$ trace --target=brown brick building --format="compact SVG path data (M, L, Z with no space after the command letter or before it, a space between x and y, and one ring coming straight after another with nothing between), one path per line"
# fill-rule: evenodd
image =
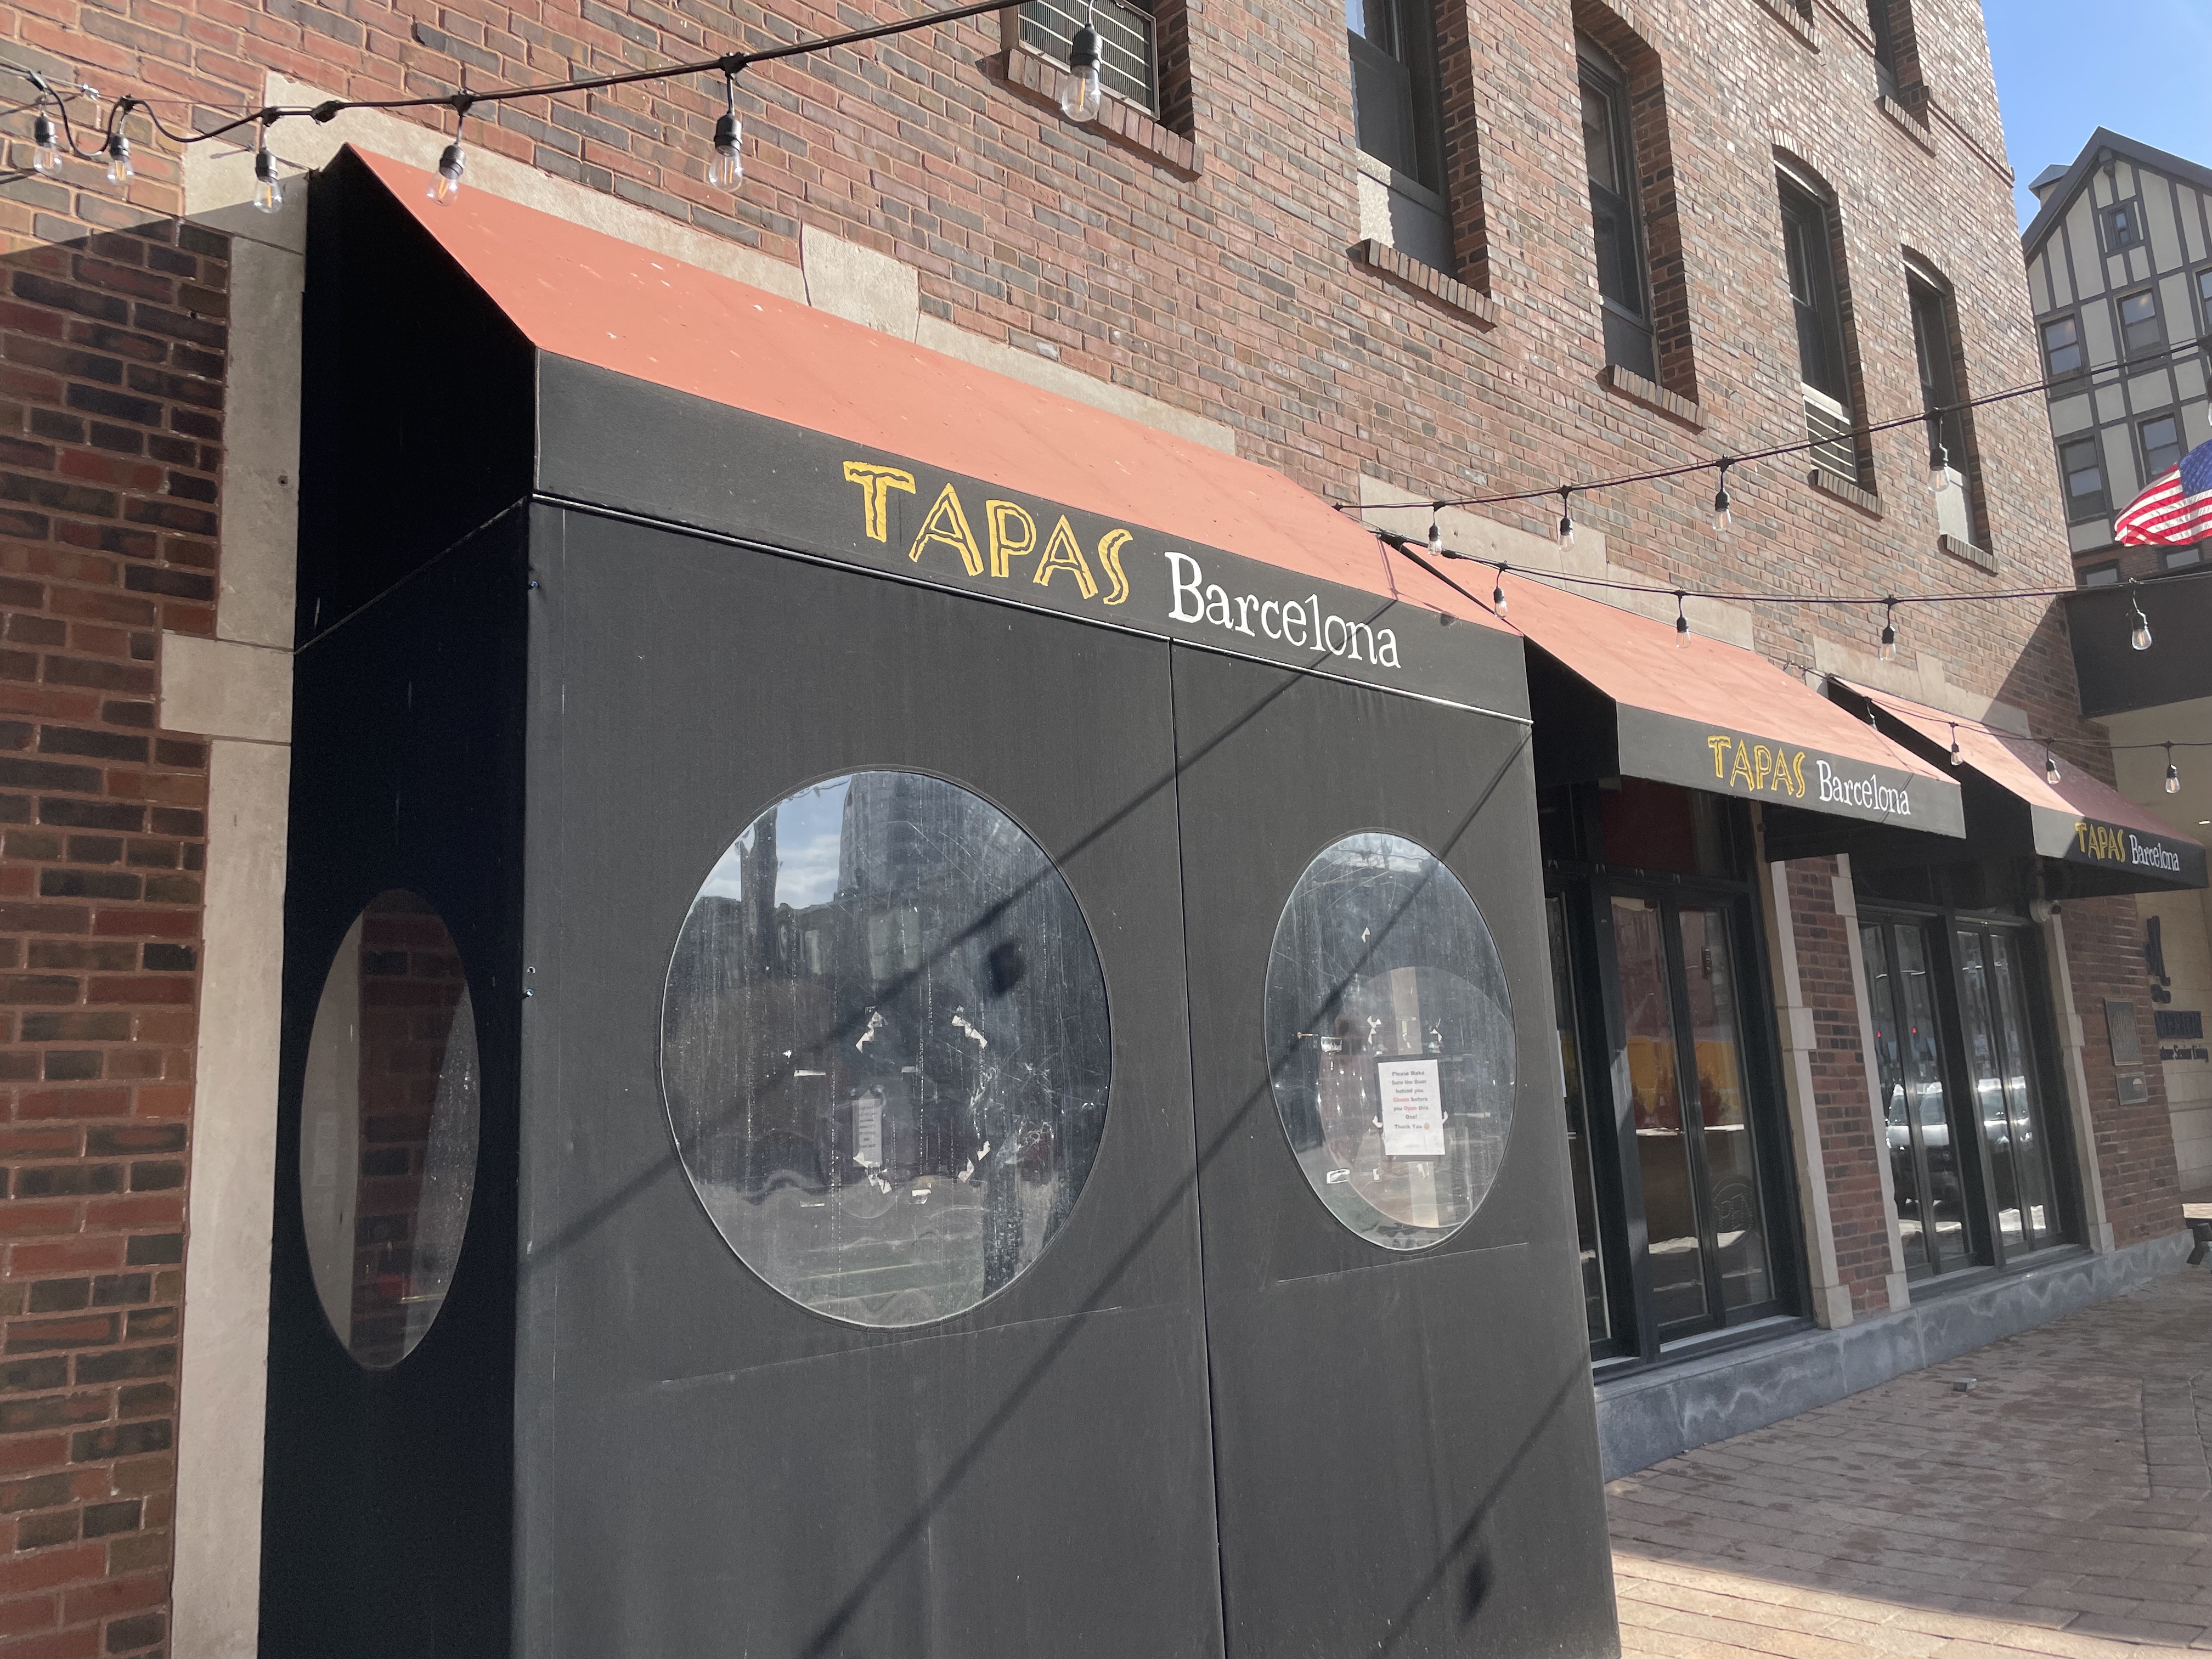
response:
M1947 789L1946 744L1967 738L1966 854L1862 828L1846 847L1766 808L1619 766L1574 766L1536 681L1535 747L1559 1027L1571 1057L1569 1116L1600 1440L1613 1472L1873 1382L2161 1269L2180 1226L2172 1143L2128 882L1982 828L2100 817L2103 796L2039 792L2046 760L2075 793L2111 759L2081 716L2056 603L2074 580L2041 395L1892 423L2042 378L1980 9L1962 0L1727 0L1698 7L1577 0L1531 9L1363 0L1350 40L1334 8L1115 2L1101 116L1066 120L1049 6L749 68L736 81L745 178L734 191L706 181L721 88L710 76L475 107L465 186L994 374L1261 467L1419 544L1437 499L1530 496L1440 513L1447 547L1508 566L1533 662L1568 663L1573 641L1543 636L1544 581L1665 626L1681 611L1699 641L1828 694ZM139 108L125 118L137 177L112 186L91 158L31 172L33 111L8 115L0 330L0 1070L9 1105L0 1406L0 1655L249 1653L258 1639L271 1239L304 1178L277 1153L308 1060L282 1043L292 654L325 621L295 603L304 428L356 391L302 374L302 315L319 303L305 178L346 145L427 169L453 125L443 111L284 118L268 130L287 187L280 212L253 212L250 150L171 143ZM0 57L63 88L80 138L126 93L176 131L257 110L590 76L775 46L892 16L884 6L228 4L42 1L9 14ZM458 471L476 465L467 397L414 388ZM1883 607L1802 601L1890 594L1968 599L1897 610L1894 658L1879 649ZM1686 477L1595 491L1595 480L1693 466ZM1749 732L1791 718L1785 701L1728 723Z

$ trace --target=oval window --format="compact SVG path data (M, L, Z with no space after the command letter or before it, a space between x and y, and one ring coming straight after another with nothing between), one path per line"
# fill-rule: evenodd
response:
M1092 1165L1104 1126L1111 1061L1106 992L1097 950L1069 886L1040 847L1006 815L970 792L931 775L869 770L809 786L770 806L728 848L696 895L678 936L665 987L662 1019L662 1086L683 1164L714 1224L744 1264L787 1297L832 1318L876 1327L907 1327L962 1313L1006 1286L1035 1261L1066 1222Z
M1293 889L1275 933L1267 978L1265 1017L1273 1096L1290 1146L1315 1193L1345 1226L1383 1248L1409 1251L1440 1243L1472 1217L1490 1189L1504 1156L1511 1121L1516 1057L1511 1010L1503 966L1490 931L1464 885L1427 850L1398 836L1367 832L1340 840L1315 858Z
M331 1323L357 1361L373 1369L393 1366L414 1349L437 1316L450 1285L465 1231L477 1163L480 1097L477 1038L468 985L457 946L435 910L411 891L386 890L354 921L326 975L312 1031L303 1093L299 1177L307 1249L319 1296Z

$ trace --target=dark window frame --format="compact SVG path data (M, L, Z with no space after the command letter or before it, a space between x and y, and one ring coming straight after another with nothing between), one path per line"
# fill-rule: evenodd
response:
M2082 567L2077 572L2077 586L2087 587L2118 585L2122 580L2119 562L2115 560Z
M1624 189L1614 191L1588 177L1598 271L1607 360L1656 383L1659 374L1653 285L1628 74L1601 46L1578 32L1577 40L1579 92L1585 112L1593 96L1603 102L1612 143L1612 166ZM1615 245L1615 258L1622 268L1607 272L1607 242L1598 228L1607 207L1618 214L1626 232L1624 246ZM1585 118L1585 152L1587 160L1588 124Z
M1954 287L1934 265L1908 251L1905 259L1908 302L1929 441L1929 464L1934 466L1939 441L1948 465L1963 479L1971 538L1975 545L1988 550L1991 538L1970 375ZM1949 411L1938 417L1929 411L1940 405Z
M2070 308L2039 319L2037 323L2037 337L2047 380L2075 377L2087 373L2087 355L2079 309ZM2059 368L2052 363L2053 352L2045 331L2062 323L2071 324L2075 337L2069 346L2060 349L2074 350L2080 360L2071 368Z
M1381 15L1388 41L1379 41L1364 30L1346 26L1347 50L1352 61L1355 143L1362 151L1443 200L1446 186L1443 118L1434 10L1430 0L1355 0L1364 15ZM1378 101L1395 108L1377 111ZM1395 143L1384 125L1395 128ZM1389 149L1372 148L1370 139Z
M2175 465L2190 451L2187 427L2182 409L2179 405L2136 416L2131 424L2136 460L2142 485L2146 489L2154 479ZM2146 428L2154 422L2170 420L2173 424L2175 435L2172 459L2154 465Z
M2193 270L2191 276L2193 291L2198 311L2198 339L2212 345L2212 264Z
M1146 96L1139 98L1114 73L1121 57L1108 37L1101 80L1105 94L1144 113L1170 131L1187 137L1192 134L1185 0L1101 0L1102 6L1144 17L1146 26ZM1064 26L1070 19L1079 23L1088 15L1088 0L1030 0L1006 14L1002 25L1004 44L1009 52L1027 52L1065 70L1066 53L1059 41L1069 33Z
M2111 484L2100 433L2095 430L2059 440L2057 446L2058 473L2062 487L2062 499L2069 526L2109 520L2112 512ZM2093 510L2087 505L2088 496L2077 496L2071 485L2073 468L2069 462L2069 451L2084 446L2089 447L2094 454L2099 482Z
M2142 198L2140 194L2104 204L2096 210L2100 250L2107 255L2122 253L2147 245ZM2124 213L2132 234L2129 240L2121 240L2118 234L2118 219Z
M2113 317L2122 361L2131 362L2158 355L2167 348L2169 341L2158 283L2154 283L2112 295ZM2130 337L2124 307L2130 300L2148 299L2151 308L2151 322L2158 331L2155 343L2139 344Z
M1808 428L1815 465L1861 488L1870 488L1871 457L1865 434L1859 430L1856 355L1850 330L1848 278L1843 265L1841 223L1832 193L1814 178L1784 162L1777 167L1778 198L1783 231L1784 274L1795 325Z

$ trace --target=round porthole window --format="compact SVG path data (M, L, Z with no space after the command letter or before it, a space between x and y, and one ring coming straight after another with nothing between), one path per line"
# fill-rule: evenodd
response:
M377 896L352 923L325 976L313 1028L302 1097L299 1179L307 1249L319 1300L331 1324L357 1362L374 1369L395 1365L416 1346L436 1317L451 1283L466 1228L477 1162L480 1104L478 1046L469 989L459 951L442 920L422 897L393 889Z
M960 1314L1002 1289L1036 1261L1066 1221L1094 1163L1106 1119L1111 1051L1104 979L1092 938L1067 884L1041 848L1005 813L961 787L923 774L868 770L811 785L774 804L732 842L700 888L680 931L668 974L662 1012L662 1079L672 1132L684 1169L714 1225L745 1265L789 1298L830 1317L870 1327L908 1327Z
M1515 1057L1511 1009L1503 966L1490 931L1464 885L1418 843L1385 833L1361 833L1335 842L1316 857L1295 885L1275 933L1267 978L1265 1018L1273 1096L1291 1150L1314 1192L1345 1226L1382 1248L1410 1251L1440 1243L1471 1218L1490 1189L1503 1159L1511 1125Z

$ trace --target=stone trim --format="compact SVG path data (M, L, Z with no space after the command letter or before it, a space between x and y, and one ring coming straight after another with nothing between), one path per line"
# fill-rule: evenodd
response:
M1908 94L1917 90L1919 108L1916 109L1901 97L1878 91L1877 102L1881 111L1920 148L1932 157L1936 153L1936 144L1924 113L1926 104L1925 88L1924 85L1904 90Z
M1693 430L1703 430L1706 425L1699 403L1675 393L1618 364L1608 364L1600 376L1601 383L1613 393L1631 402L1675 420Z
M1376 239L1368 238L1349 248L1350 258L1382 276L1468 318L1485 329L1496 325L1495 302L1467 283L1409 257Z
M1099 116L1086 128L1164 166L1184 179L1195 179L1203 172L1196 139L1175 132L1153 116L1109 93L1104 94ZM1048 106L1058 117L1062 84L1070 73L1032 47L1020 45L993 57L985 65L987 74L1029 101Z
M1801 12L1793 0L1758 0L1763 9L1790 32L1806 49L1818 52L1820 45L1815 21L1809 9Z
M2185 1230L2103 1255L2083 1251L2053 1264L1945 1291L1939 1280L1923 1285L1911 1306L1836 1329L1797 1328L1765 1341L1605 1380L1595 1386L1596 1413L1603 1476L1608 1482L1690 1449L1773 1424L1917 1370L1925 1369L2121 1293L2181 1268L2193 1241Z
M1995 557L1990 551L1974 544L1946 534L1939 536L1938 545L1941 551L1984 571L1994 572L1996 567Z
M1883 517L1884 509L1879 495L1822 466L1816 465L1809 470L1807 481L1811 487L1834 496L1872 517Z

